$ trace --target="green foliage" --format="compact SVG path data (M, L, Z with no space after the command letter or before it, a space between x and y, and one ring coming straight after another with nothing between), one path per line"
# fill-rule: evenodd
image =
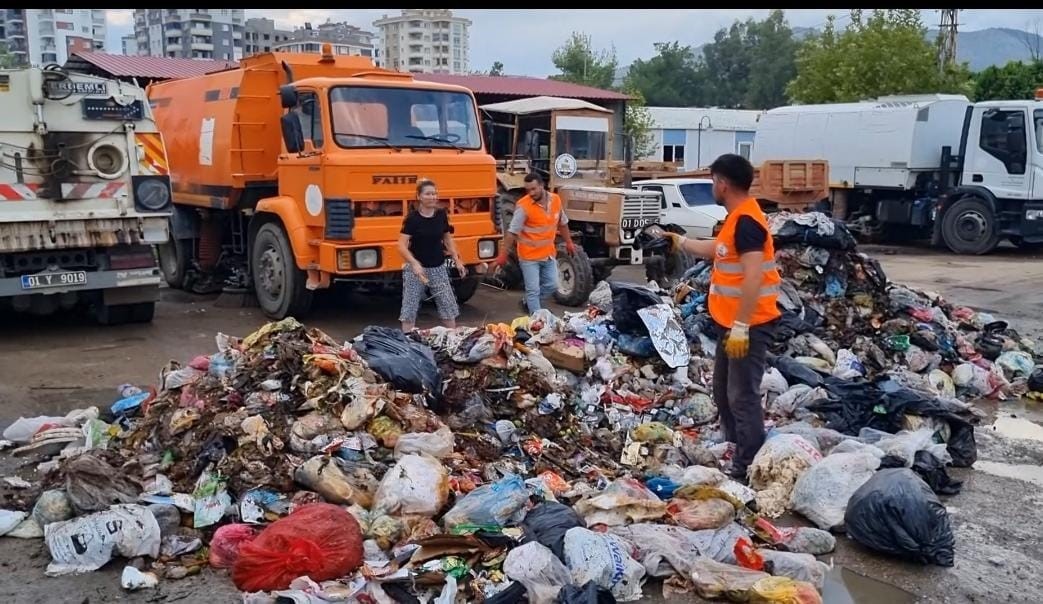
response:
M623 88L623 92L635 98L627 102L624 123L624 134L632 137L633 143L632 156L636 159L653 155L657 149L652 131L654 124L651 114L647 108L645 99L640 90L626 83Z
M677 41L668 43L656 43L654 47L657 54L648 60L638 59L631 64L625 82L628 89L640 93L650 106L680 107L690 106L699 101L701 89L700 80L702 73L693 49L689 46L681 46Z
M4 43L0 42L0 69L11 69L19 66L14 54L10 52Z
M976 101L995 100L1009 100L1030 99L1034 98L1036 89L1043 86L1043 61L1036 60L1026 63L1019 61L1012 61L1001 67L991 66L976 74L974 80L974 97Z
M570 82L604 89L608 89L612 86L616 69L618 65L614 49L594 52L590 36L577 32L573 32L569 40L554 52L552 58L554 64L560 73L549 78L551 79Z
M489 71L487 75L494 76L502 76L504 67L503 63L499 61L495 61Z
M797 51L797 74L785 89L794 102L810 103L851 102L890 94L953 93L971 94L972 90L971 76L966 64L941 70L938 66L938 43L932 44L925 39L926 28L917 9L874 9L866 19L860 9L851 10L851 23L842 31L838 31L832 15L821 33L809 36Z

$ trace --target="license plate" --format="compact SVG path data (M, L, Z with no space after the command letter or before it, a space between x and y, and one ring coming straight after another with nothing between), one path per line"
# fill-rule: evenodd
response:
M52 273L21 276L21 281L22 289L26 290L83 285L87 283L87 273L84 271L71 271L73 272Z
M650 218L625 218L621 220L621 228L626 229L637 229L654 223L656 219Z

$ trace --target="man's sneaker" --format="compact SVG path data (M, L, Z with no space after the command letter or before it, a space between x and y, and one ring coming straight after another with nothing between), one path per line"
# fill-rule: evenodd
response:
M747 475L748 471L747 469L738 469L733 466L727 469L724 473L730 478L741 484L748 486L748 479Z

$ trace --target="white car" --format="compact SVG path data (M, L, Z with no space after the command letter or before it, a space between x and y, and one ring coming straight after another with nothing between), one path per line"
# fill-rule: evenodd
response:
M683 228L689 237L714 238L718 224L723 222L726 216L726 211L724 207L716 204L712 192L712 180L707 178L665 178L661 179L640 181L633 183L633 188L645 191L656 191L662 193L662 224L675 224Z

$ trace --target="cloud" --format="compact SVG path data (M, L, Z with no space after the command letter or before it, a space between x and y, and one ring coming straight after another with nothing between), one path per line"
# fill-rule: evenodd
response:
M486 70L496 61L501 61L507 74L545 76L556 73L551 57L554 51L568 39L574 30L589 34L596 49L614 47L620 65L626 65L638 58L648 58L654 54L654 43L676 41L686 45L699 46L712 40L716 31L748 18L762 19L768 15L768 9L534 10L502 9L472 10L454 10L454 15L470 18L470 67L474 70ZM374 32L373 22L385 15L398 15L399 9L359 9L347 10L301 9L259 10L247 9L246 18L265 17L274 19L280 28L302 27L307 22L344 21ZM1035 22L1043 29L1043 10L1001 10L967 9L960 12L961 29L972 30L993 27L1007 27L1031 30ZM795 9L784 12L792 27L822 27L830 14L837 15L840 25L845 24L848 9ZM113 52L120 52L120 36L133 32L133 10L108 10L109 35L107 47ZM930 28L937 25L939 15L935 9L923 9L923 20Z

